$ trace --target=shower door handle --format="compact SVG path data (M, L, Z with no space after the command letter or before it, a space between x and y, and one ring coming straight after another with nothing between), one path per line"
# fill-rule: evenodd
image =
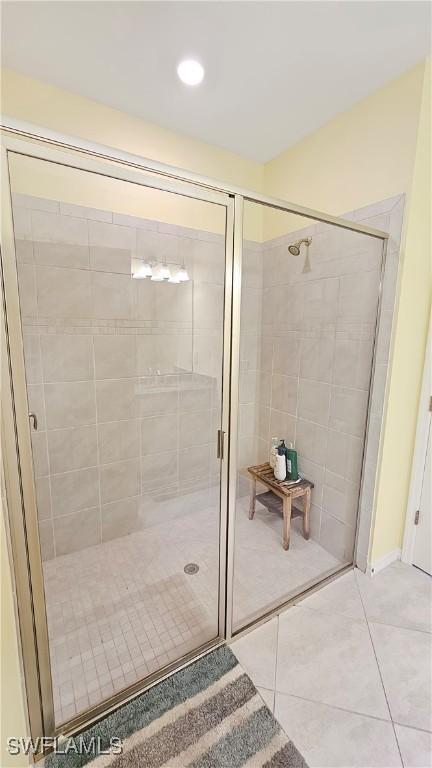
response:
M29 418L32 420L33 424L33 428L36 432L38 428L38 421L37 416L35 413L31 412L29 414Z
M219 429L217 433L217 458L221 460L223 460L224 456L224 438L225 432L224 434L223 430Z

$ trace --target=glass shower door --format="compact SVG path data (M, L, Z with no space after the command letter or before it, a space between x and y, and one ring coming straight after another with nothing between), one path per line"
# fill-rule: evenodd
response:
M31 436L56 726L71 720L192 653L222 635L220 598L221 462L217 455L217 436L222 427L223 350L227 197L188 195L187 184L178 192L131 182L23 155L9 154L17 272Z

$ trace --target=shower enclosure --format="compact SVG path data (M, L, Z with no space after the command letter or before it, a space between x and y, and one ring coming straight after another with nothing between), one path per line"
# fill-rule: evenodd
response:
M321 214L102 148L29 136L13 130L4 132L2 258L5 319L4 347L11 365L3 368L5 477L31 735L71 732L354 562L358 514L385 249L387 234L371 227ZM300 474L313 482L310 538L307 542L294 515L290 551L281 548L281 512L276 498L259 486L254 521L248 518L250 466L267 462L272 437L296 444ZM288 246L306 238L307 250Z

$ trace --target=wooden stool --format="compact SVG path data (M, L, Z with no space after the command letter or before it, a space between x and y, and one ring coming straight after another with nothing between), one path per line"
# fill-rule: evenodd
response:
M293 516L293 508L292 501L297 498L303 498L303 510L299 510L295 508L303 517L303 535L305 539L309 539L310 533L310 519L311 491L314 486L313 483L305 479L295 482L287 480L283 481L278 481L274 476L273 471L268 462L260 465L249 467L248 471L251 477L251 487L250 498L249 519L253 519L255 513L256 485L258 481L283 501L283 548L288 551L290 542L290 534L291 518Z

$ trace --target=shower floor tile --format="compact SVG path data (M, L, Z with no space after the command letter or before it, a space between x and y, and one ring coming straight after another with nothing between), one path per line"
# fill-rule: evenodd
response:
M218 508L211 506L202 510L102 544L44 562L44 572L56 724L64 722L217 636L218 632L218 526ZM338 564L336 560L313 541L305 541L294 526L289 553L281 548L279 519L270 520L263 515L250 522L247 517L248 499L241 499L237 510L234 585L235 622L245 623L306 582ZM184 573L184 566L190 562L199 563L199 572L191 576Z

